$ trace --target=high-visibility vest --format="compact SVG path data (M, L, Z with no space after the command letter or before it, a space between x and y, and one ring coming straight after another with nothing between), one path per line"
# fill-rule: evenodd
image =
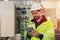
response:
M33 27L34 30L44 35L42 40L54 40L54 28L53 24L51 20L47 19L47 21L42 23L43 24L40 24L36 29L35 23L30 21L29 23L28 21L28 27ZM31 39L29 40L40 40L40 38L39 37L31 36ZM24 36L26 39L27 32L25 30Z

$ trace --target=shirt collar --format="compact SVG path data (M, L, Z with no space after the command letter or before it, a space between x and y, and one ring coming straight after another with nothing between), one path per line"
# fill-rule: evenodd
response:
M47 21L47 20L45 16L46 15L42 15L42 17L40 21L43 22ZM31 22L36 22L36 20L34 19L32 19Z

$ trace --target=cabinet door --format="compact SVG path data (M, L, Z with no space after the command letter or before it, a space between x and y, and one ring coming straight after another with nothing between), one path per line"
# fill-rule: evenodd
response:
M1 24L0 28L1 32L0 30L1 36L2 37L9 37L7 36L11 37L14 37L15 32L14 34L15 24L15 13L14 2L1 2L0 6L0 10L1 20Z

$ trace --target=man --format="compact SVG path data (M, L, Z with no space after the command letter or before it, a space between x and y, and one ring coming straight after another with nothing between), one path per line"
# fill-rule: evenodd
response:
M25 30L24 37L26 38L30 38L30 40L54 40L54 28L53 24L50 19L47 19L43 13L44 11L40 4L41 3L35 3L37 2L33 3L30 9L31 12L33 17L35 17L30 21L28 23L28 28L31 27L34 29L35 30L33 30L29 33L26 31ZM30 34L32 35L29 35Z

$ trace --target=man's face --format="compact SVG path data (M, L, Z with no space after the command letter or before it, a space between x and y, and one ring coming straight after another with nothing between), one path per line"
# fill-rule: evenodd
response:
M42 10L33 10L35 11L31 11L34 18L37 20L40 18L40 14L42 14Z

